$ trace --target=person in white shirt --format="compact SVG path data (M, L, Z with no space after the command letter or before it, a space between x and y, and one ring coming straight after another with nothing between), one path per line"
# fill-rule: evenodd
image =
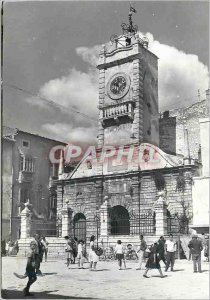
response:
M5 250L6 252L6 256L10 255L9 254L9 242L6 242Z
M115 248L115 251L114 251L116 255L117 261L118 259L119 270L122 270L122 259L124 263L124 267L126 270L126 267L124 255L124 251L123 246L120 239L119 241L118 239L117 244Z
M175 260L176 244L176 241L173 240L173 236L171 233L169 236L169 241L168 239L165 243L165 248L167 255L166 260L166 264L165 271L166 273L168 269L170 264L171 264L171 270L173 273L174 269L173 270L174 266Z
M77 251L78 265L79 269L84 269L83 264L85 259L84 256L84 250L85 250L83 245L83 241L81 239L78 244L78 253Z

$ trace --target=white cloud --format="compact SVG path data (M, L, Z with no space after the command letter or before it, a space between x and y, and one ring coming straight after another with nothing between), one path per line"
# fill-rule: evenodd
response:
M40 95L57 103L65 108L60 110L61 114L56 120L56 124L45 124L41 127L49 133L54 134L56 138L60 139L61 137L74 142L81 142L90 143L94 142L97 134L97 122L94 123L81 115L76 113L73 109L79 111L92 118L97 119L98 117L97 109L98 101L98 73L95 67L97 63L99 53L101 46L97 45L91 48L85 47L80 47L76 49L77 54L85 61L89 64L89 68L86 72L82 72L75 69L71 69L68 76L63 77L51 80L40 88ZM187 106L197 101L196 97L199 88L201 95L208 87L208 67L201 63L196 55L186 53L168 45L162 44L154 39L151 33L146 34L150 41L148 49L159 57L159 73L159 107L161 111L178 107ZM68 123L62 119L62 115L66 112L70 114ZM42 105L40 101L36 101L36 105Z
M76 48L76 53L80 56L81 56L83 60L89 63L90 65L95 67L97 65L99 54L101 49L101 45L95 45L95 46L91 48L85 47L80 47Z
M82 127L82 126L74 128L71 123L67 124L68 123L56 123L52 124L48 123L42 125L42 129L54 139L60 139L64 140L68 143L82 144L86 144L88 145L92 144L96 144L97 131L97 127Z
M43 99L39 99L41 98L35 96L27 98L26 97L25 101L33 106L39 106L40 108L49 110L49 106L48 102Z
M199 60L197 55L188 54L173 47L155 41L152 34L148 33L146 35L150 41L149 46L149 50L158 56L159 58L158 64L159 68L158 72L159 76L159 104L160 110L170 109L171 108L187 106L197 101L199 99L196 97L199 89L201 94L205 94L205 91L208 87L209 78L208 77L208 68L201 62Z
M94 73L90 71L90 72L86 73L72 69L68 76L63 76L63 77L51 80L41 87L40 92L41 95L63 106L67 109L71 110L72 107L76 110L80 111L91 116L95 116L97 111L97 99L98 91L96 78Z

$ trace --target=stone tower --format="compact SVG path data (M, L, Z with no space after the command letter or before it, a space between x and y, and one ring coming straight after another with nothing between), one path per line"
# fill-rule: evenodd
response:
M132 13L130 10L129 15L129 25L122 24L123 33L121 36L112 38L112 44L102 46L97 67L99 70L99 123L98 146L101 147L104 145L120 145L139 144L143 142L147 142L159 146L159 125L158 120L159 116L158 109L158 71L157 56L152 53L148 50L148 40L145 38L141 39L137 33L137 28L132 23Z

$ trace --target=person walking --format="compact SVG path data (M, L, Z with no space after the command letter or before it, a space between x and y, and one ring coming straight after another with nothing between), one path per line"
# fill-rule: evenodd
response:
M79 269L85 269L83 266L85 260L84 256L84 252L85 250L83 245L83 241L81 239L78 243L77 257L78 261L78 265Z
M45 237L43 236L41 241L44 247L45 263L47 261L48 247L49 244Z
M150 251L148 259L145 266L146 268L146 270L144 274L143 273L143 277L148 278L147 274L150 269L157 269L159 271L161 278L163 278L165 277L162 272L161 267L159 262L160 262L158 250L158 244L156 243L149 248Z
M209 237L207 234L205 237L205 246L204 253L204 257L206 257L206 261L209 262Z
M13 274L20 279L24 279L27 277L28 277L28 281L26 286L23 291L25 297L26 296L32 296L34 295L30 293L29 290L32 284L37 280L36 269L36 263L37 263L36 259L36 255L37 245L36 241L31 241L30 246L30 250L27 255L27 260L26 271L24 275L20 275L14 272Z
M201 274L201 252L203 249L202 241L198 239L198 238L197 234L193 234L192 237L191 241L189 242L188 246L190 249L192 256L193 263L193 267L194 273L197 273L197 269Z
M171 233L169 236L169 241L168 239L165 243L165 249L167 254L166 259L166 261L165 272L169 271L168 270L170 264L171 266L171 270L173 273L174 269L173 270L174 266L175 260L176 244L176 241L174 241L173 236Z
M42 273L40 269L40 266L43 258L44 250L44 245L42 244L40 235L37 232L34 237L34 241L36 246L35 252L36 268L36 274L38 275L42 275Z
M72 243L69 237L70 236L65 236L66 243L65 247L66 257L67 263L66 261L67 266L68 268L70 264L73 260L73 254Z
M161 262L161 259L166 266L165 251L165 242L166 242L163 236L162 235L158 241L158 245L157 249L159 256L159 260L160 260Z
M126 266L124 256L124 251L123 246L120 239L119 241L118 239L117 244L115 248L115 251L114 252L116 256L117 261L118 259L119 270L122 270L122 259L124 263L124 267L126 270Z
M6 256L9 256L9 242L7 241L5 246Z
M72 242L73 256L73 262L75 265L75 260L77 256L78 252L78 240L75 236L73 239L72 237Z
M140 246L138 251L136 252L139 253L139 267L135 270L141 270L142 264L144 258L144 254L147 247L147 245L144 239L143 235L140 235Z
M96 254L95 251L97 246L96 245L94 241L95 241L95 237L93 234L90 239L90 245L89 256L90 268L89 266L90 271L96 271L96 267L98 260L99 262L99 258Z

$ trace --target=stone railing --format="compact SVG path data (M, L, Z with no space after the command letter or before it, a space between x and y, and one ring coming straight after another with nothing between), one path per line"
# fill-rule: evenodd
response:
M101 117L106 119L107 118L113 118L119 116L132 114L134 110L132 101L129 101L129 102L118 104L110 106L104 107L102 110L102 115Z

